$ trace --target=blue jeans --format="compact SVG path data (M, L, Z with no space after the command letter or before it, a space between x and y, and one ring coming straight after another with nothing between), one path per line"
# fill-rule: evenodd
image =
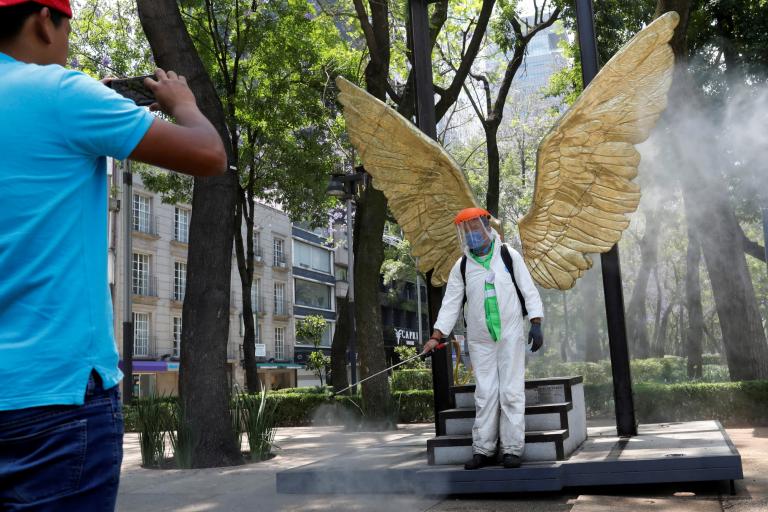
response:
M0 412L0 511L114 511L123 452L122 447L124 427L118 387L104 390L97 374L92 373L88 383L84 404L80 406L48 406Z

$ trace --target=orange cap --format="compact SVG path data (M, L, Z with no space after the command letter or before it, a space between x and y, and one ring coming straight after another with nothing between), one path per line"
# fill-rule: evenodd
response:
M462 209L456 216L453 222L457 225L463 222L473 219L485 216L490 217L490 213L486 210L482 208L474 207Z

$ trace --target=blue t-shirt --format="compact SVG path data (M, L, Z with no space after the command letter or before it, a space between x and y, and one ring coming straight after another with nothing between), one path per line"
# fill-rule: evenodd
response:
M96 369L107 388L118 384L122 376L118 366L107 265L107 194L106 155L125 160L145 135L154 119L151 114L88 76L56 65L42 66L22 63L0 52L0 411L56 404L82 404L89 374Z

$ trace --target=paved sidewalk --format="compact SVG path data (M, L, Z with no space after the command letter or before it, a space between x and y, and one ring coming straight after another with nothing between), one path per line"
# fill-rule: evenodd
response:
M140 455L137 434L127 434L118 508L120 512L179 511L188 512L219 511L315 511L418 512L503 511L642 512L649 510L708 512L712 511L747 512L768 511L768 428L727 429L742 456L745 479L737 483L737 496L730 497L726 486L714 483L655 486L637 486L626 488L592 488L561 494L546 494L487 497L453 497L398 495L286 495L276 494L275 477L277 472L329 458L339 453L357 451L386 442L423 438L424 442L433 435L433 424L415 425L402 425L398 431L378 433L359 433L345 432L337 427L308 427L279 429L276 438L279 449L276 457L268 461L231 468L195 470L148 470L140 467Z

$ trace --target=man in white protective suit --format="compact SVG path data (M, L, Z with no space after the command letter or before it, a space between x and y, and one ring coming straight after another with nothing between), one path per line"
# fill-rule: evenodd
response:
M534 353L544 344L541 326L543 315L542 301L521 255L502 241L499 235L490 225L490 214L482 208L467 208L458 213L455 220L464 255L452 268L434 330L422 353L430 353L453 328L465 302L466 335L476 382L475 398L476 416L472 432L473 442L473 458L465 464L465 469L472 470L494 463L498 444L502 454L502 463L505 468L519 468L524 449L525 427L525 403L524 382L526 341L524 316L531 318L528 340Z

